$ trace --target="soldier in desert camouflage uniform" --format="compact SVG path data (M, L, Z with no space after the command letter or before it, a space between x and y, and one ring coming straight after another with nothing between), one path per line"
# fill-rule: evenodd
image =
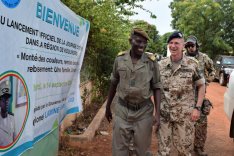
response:
M184 156L191 155L189 152L191 149L192 142L193 126L192 122L198 121L200 114L199 108L200 109L202 104L205 92L205 80L194 58L188 57L182 53L182 49L183 49L185 45L183 36L181 32L175 32L168 38L169 49L171 53L171 56L159 62L159 67L161 78L163 84L163 88L161 94L160 117L160 126L156 136L158 139L159 148L158 152L158 156L170 156L171 141L173 141L174 146L177 150L179 156ZM195 104L195 88L197 85L199 88L198 100Z
M194 36L188 36L186 40L185 46L187 50L184 52L186 56L194 57L198 63L205 79L206 79L205 69L207 70L209 74L208 76L213 77L214 80L215 70L213 66L213 62L207 55L202 53L198 51L199 46L200 46L196 37ZM207 136L207 116L203 113L201 113L199 120L196 122L195 127L195 134L194 145L194 149L198 154L202 156L206 156L207 155L204 151L204 147ZM198 91L196 88L196 95L195 93L196 99L195 99L197 102L197 95Z

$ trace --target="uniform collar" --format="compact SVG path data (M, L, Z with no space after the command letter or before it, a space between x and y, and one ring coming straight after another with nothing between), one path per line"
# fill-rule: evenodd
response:
M127 66L133 71L137 70L143 67L144 66L145 66L144 62L148 61L147 56L146 52L145 54L144 52L141 57L138 61L135 67L133 69L133 65L132 60L130 54L130 50L128 50L124 57L125 65Z
M180 65L181 67L186 66L188 66L187 63L188 58L185 53L182 53L183 58L182 59ZM172 67L171 57L170 56L168 60L167 58L166 66L167 64L167 67Z
M148 61L148 57L146 53L143 53L140 59L138 60L142 60L140 61L144 62ZM124 60L127 61L131 60L130 51L129 49L124 57Z

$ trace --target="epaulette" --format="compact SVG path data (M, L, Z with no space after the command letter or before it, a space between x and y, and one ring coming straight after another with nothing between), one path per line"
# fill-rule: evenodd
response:
M128 51L122 51L124 52L119 52L117 56L125 55L127 52Z
M7 113L11 115L14 116L14 113L10 112Z
M153 61L155 61L156 58L154 58L156 57L151 54L147 54L148 58Z
M160 59L162 60L167 59L169 57L164 57L162 58Z

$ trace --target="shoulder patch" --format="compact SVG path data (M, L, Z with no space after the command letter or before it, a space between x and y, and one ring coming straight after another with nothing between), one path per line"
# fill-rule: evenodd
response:
M155 61L156 58L154 58L156 57L151 54L147 54L148 58L153 61Z
M119 56L123 55L127 53L127 51L122 51L124 52L119 52L117 56Z

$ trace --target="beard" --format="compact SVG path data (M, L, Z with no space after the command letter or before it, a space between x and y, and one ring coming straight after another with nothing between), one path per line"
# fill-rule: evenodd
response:
M192 56L196 56L197 52L198 54L198 49L195 50L195 52L189 52L187 48L187 51L188 55Z

